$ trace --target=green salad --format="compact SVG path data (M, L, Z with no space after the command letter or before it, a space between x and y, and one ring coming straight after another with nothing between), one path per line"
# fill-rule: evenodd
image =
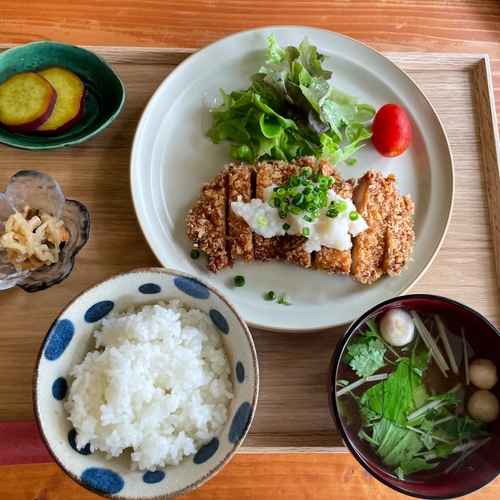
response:
M205 134L215 145L226 140L232 142L229 151L231 158L252 164L256 161L273 159L289 161L300 156L313 155L319 158L329 158L332 165L348 161L355 152L363 146L363 141L371 137L372 133L364 124L375 116L375 108L368 104L359 104L358 99L332 86L328 81L332 75L331 71L323 69L322 63L328 58L318 52L305 36L298 48L290 46L284 50L278 46L273 35L268 38L269 48L265 64L258 72L250 77L252 84L246 91L233 91L229 94L220 89L224 104L212 110L213 124Z

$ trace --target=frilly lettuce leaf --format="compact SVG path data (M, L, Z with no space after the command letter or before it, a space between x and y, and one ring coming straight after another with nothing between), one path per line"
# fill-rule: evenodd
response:
M362 146L362 142L371 136L371 131L362 124L372 119L376 111L370 104L358 104L357 98L329 85L332 72L324 69L321 64L328 58L318 52L305 36L298 48L290 46L284 50L280 48L273 34L268 37L269 44L265 67L250 77L252 84L246 91L234 91L229 94L220 88L223 104L212 110L213 125L205 134L216 144L222 141L231 141L230 154L233 158L251 163L269 158L288 160L305 155L314 155L318 158L329 158L333 165L346 161ZM341 145L344 135L348 145Z

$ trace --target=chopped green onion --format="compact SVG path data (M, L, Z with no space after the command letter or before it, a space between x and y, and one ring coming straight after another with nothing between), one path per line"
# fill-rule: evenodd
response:
M335 204L335 207L340 213L345 211L346 210L348 206L346 201L342 200L338 200Z
M351 159L346 163L351 166L357 163L357 160L353 158Z
M199 258L200 254L200 252L198 250L194 249L191 252L191 259L195 260Z
M243 276L239 275L238 275L234 277L234 282L237 287L243 287L245 284L245 279Z
M282 228L286 231L291 228L290 224L286 223L284 224L283 224Z
M328 187L329 183L328 179L325 177L319 179L319 183L321 187Z
M285 293L282 298L278 301L278 303L283 305L290 306L292 305L291 299L289 294L287 293Z
M304 237L308 237L310 234L310 229L308 227L304 227L303 229L302 227L302 234Z
M349 217L351 221L354 221L358 219L359 217L359 215L357 211L352 211L349 213Z
M268 220L267 217L263 216L259 216L257 219L257 223L261 228L265 228L268 224Z
M267 295L267 299L271 301L276 299L276 293L273 291L269 291Z
M310 217L306 215L304 215L303 218L306 222L311 222L309 223L313 222L313 219Z
M303 167L301 171L301 175L292 175L289 180L282 187L274 188L269 205L274 208L278 208L281 219L285 218L284 214L292 213L294 215L306 215L313 220L305 219L312 223L320 217L320 209L327 206L328 202L327 191L336 180L331 176L326 176L322 174L314 173L312 167ZM339 207L335 207L333 201L330 207L330 217L336 217L341 212L347 210L347 204L341 200ZM303 186L302 190L299 186Z
M280 210L278 214L280 219L285 219L287 217L287 213L283 210Z

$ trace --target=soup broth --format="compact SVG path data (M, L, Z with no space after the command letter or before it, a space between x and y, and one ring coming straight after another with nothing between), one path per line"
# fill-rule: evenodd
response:
M468 381L468 367L475 358L484 357L484 353L476 353L462 335L460 325L449 319L443 320L445 339L434 315L419 310L411 312L416 325L421 320L432 340L430 342L416 327L412 340L404 346L394 347L386 341L380 331L380 315L369 320L345 347L341 363L345 366L341 371L343 380L337 380L336 395L339 412L346 423L346 431L352 444L360 453L383 466L387 473L402 479L410 477L412 481L425 480L445 474L455 474L469 463L476 451L489 440L493 423L484 423L472 419L467 410L467 401L477 389Z

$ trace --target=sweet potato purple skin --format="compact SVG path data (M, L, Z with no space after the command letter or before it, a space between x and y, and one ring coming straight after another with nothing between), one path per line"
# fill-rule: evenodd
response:
M49 92L46 98L40 102L40 112L31 120L24 123L14 124L16 123L10 123L6 120L0 120L0 125L6 130L13 133L27 133L31 132L45 123L51 116L57 100L57 93L53 87L45 80ZM12 77L21 75L29 72L24 72L22 73L18 73ZM8 81L6 80L2 85ZM15 122L17 120L11 120Z
M78 123L81 119L83 115L84 111L84 106L86 101L87 93L86 89L84 88L79 107L77 114L70 120L59 127L55 129L49 130L37 130L36 133L47 136L57 136L62 135Z
M66 68L59 66L53 66L42 69L38 73L43 77L55 88L62 103L61 108L58 108L59 103L56 103L54 114L48 122L44 124L36 130L37 134L48 136L58 136L63 134L70 129L80 121L83 115L85 102L87 95L87 91L83 83L79 77L71 71ZM77 102L73 97L79 98ZM78 89L78 94L75 90Z

